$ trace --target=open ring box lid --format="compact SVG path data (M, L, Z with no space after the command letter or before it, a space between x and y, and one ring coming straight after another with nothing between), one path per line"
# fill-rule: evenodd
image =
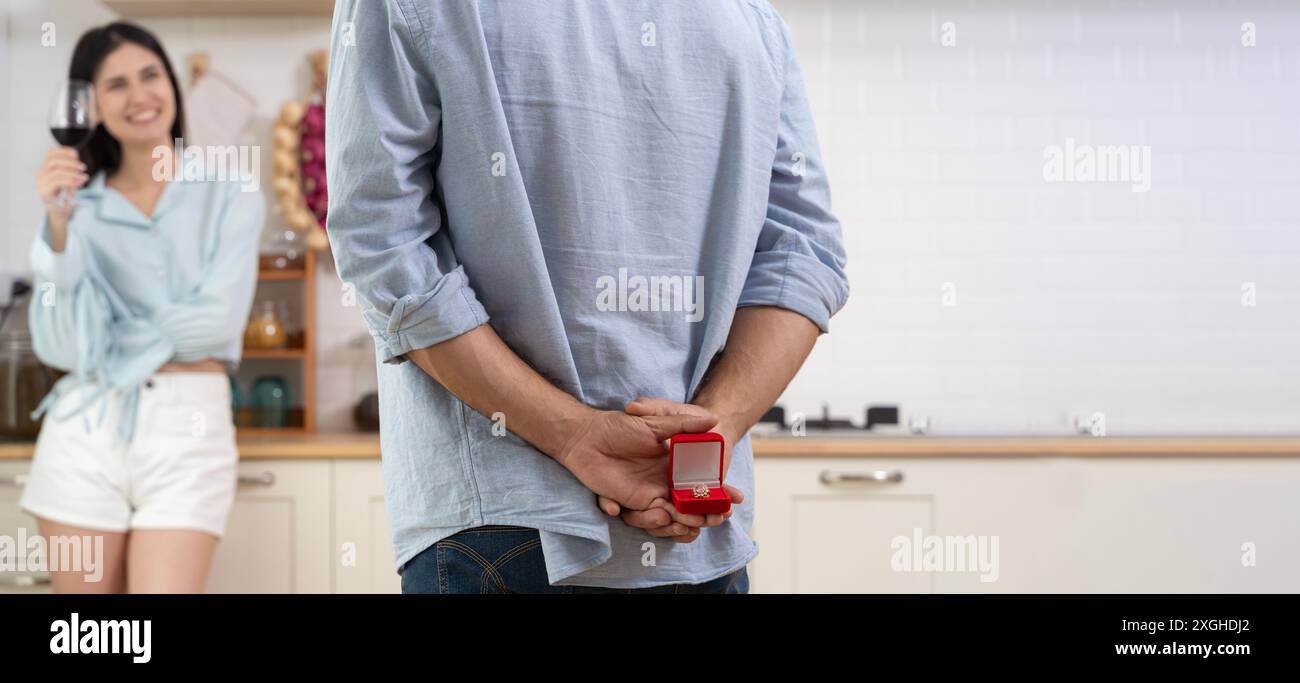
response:
M684 433L673 436L670 442L669 463L669 484L673 503L679 512L687 514L719 514L727 512L731 506L730 497L722 486L723 459L725 450L725 441L720 434L710 432L706 433ZM708 486L709 494L704 497L695 497L694 489L700 485Z

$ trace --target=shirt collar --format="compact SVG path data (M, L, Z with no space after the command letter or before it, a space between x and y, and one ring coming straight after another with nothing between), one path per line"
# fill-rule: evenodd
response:
M105 188L105 181L106 175L104 171L98 171L91 179L88 184L79 191L82 195L88 198L97 198L101 196Z
M168 182L154 209L152 219L146 216L120 193L106 185L106 171L99 171L79 193L82 197L95 200L96 214L100 219L143 228L152 228L155 222L178 204L180 192L179 186L184 180L175 180Z

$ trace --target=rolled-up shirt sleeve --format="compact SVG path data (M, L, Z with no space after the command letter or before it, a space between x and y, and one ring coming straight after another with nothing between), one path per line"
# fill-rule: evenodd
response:
M326 108L326 126L329 205L327 231L344 291L354 290L383 363L404 363L406 353L456 337L489 321L454 253L436 198L435 181L436 149L441 113L434 75L429 71L428 36L415 15L408 17L399 0L339 0L335 9Z
M782 100L777 145L772 168L767 211L738 306L774 306L797 312L814 322L823 333L829 331L829 319L845 305L850 288L845 272L846 259L839 222L832 212L828 179L823 165L802 75L796 59L787 26L778 19L784 56L785 83Z

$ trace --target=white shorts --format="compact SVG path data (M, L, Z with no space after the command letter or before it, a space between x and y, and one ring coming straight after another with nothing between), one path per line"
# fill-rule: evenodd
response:
M102 398L109 401L103 423L96 426L101 406L97 401L84 410L92 428L88 432L82 412L56 420L74 408L95 388L83 384L62 395L46 414L36 445L32 466L18 506L33 516L68 525L104 531L124 532L130 529L196 529L222 537L234 498L237 482L237 454L232 416L230 385L226 374L207 372L158 372L141 385L133 440L128 443L119 440L117 427L122 415L121 393L110 390Z

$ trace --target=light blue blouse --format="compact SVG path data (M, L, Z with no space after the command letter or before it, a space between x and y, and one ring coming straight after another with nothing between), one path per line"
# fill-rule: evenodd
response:
M242 349L242 337L256 284L258 242L265 216L265 203L260 193L243 191L239 182L178 180L168 183L151 217L144 215L119 192L107 186L102 171L77 193L79 207L71 218L64 252L56 253L51 248L48 222L41 227L29 254L35 285L29 309L29 323L35 352L43 363L68 372L38 406L34 418L44 414L68 390L88 382L96 387L79 405L49 418L64 419L98 403L101 424L111 396L123 402L118 435L128 442L133 436L139 385L164 364L214 358L236 368Z

